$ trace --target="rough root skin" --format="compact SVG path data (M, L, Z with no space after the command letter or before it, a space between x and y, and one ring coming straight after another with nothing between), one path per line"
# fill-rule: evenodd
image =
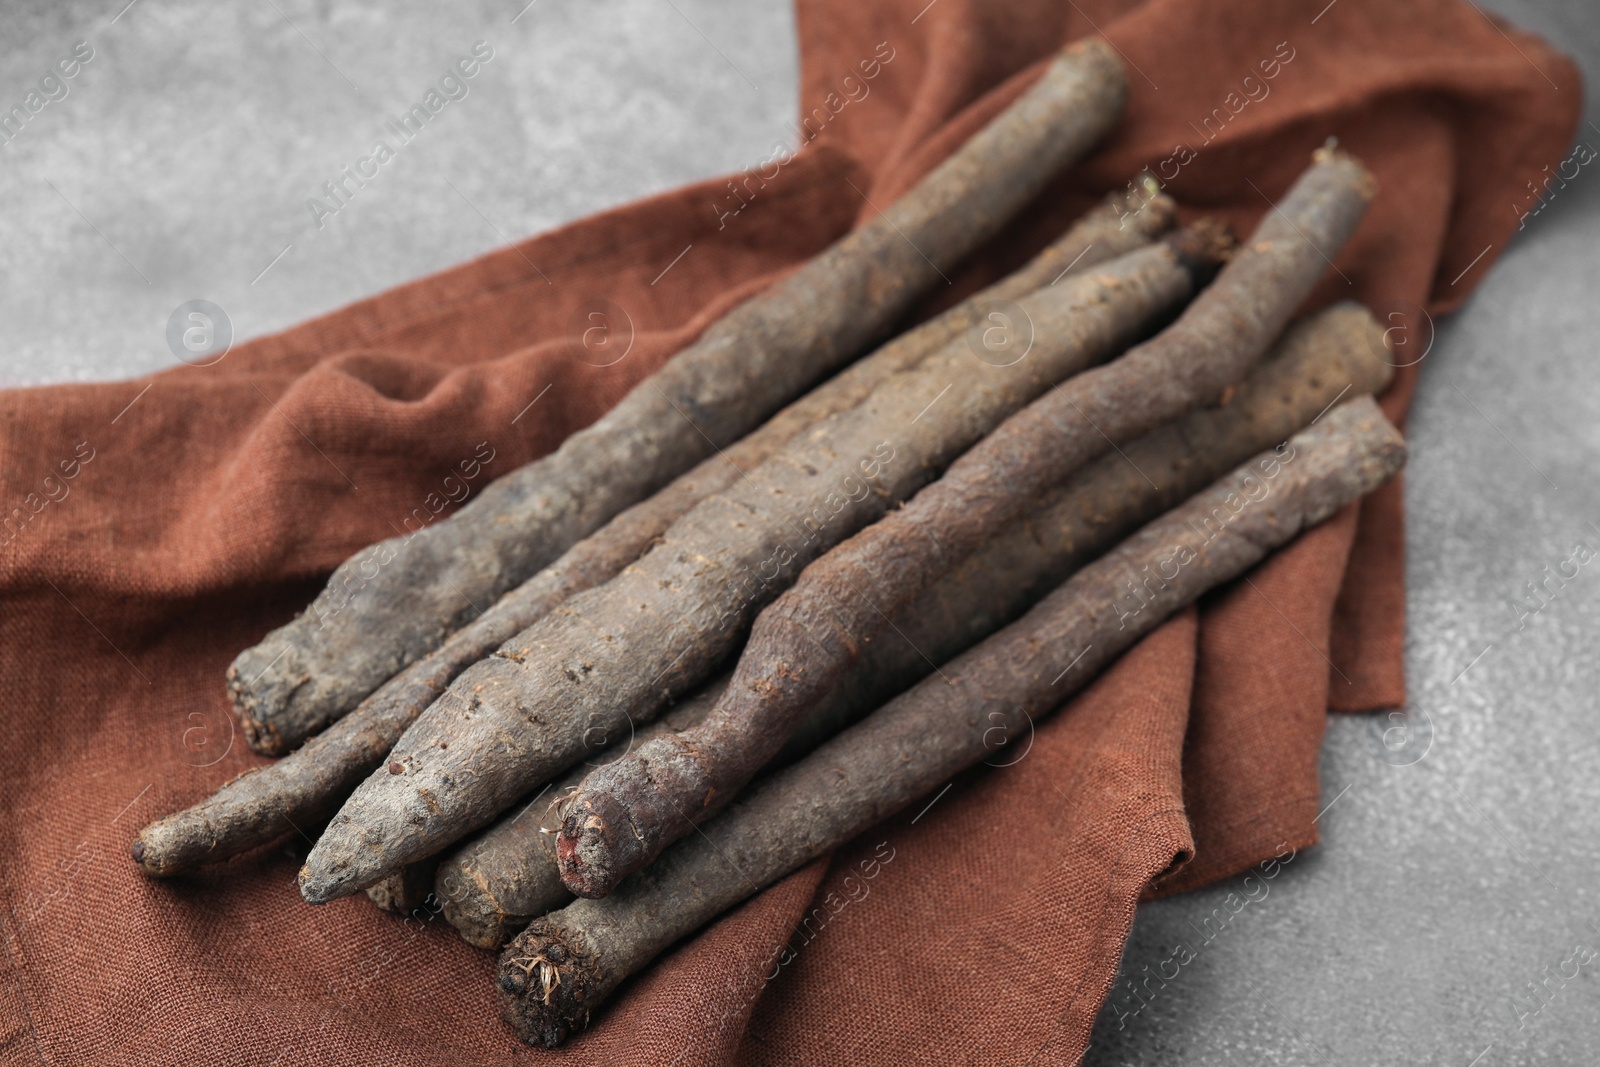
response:
M296 824L325 820L351 790L389 752L407 726L465 669L578 593L604 583L650 548L674 522L705 497L728 487L742 471L755 468L816 422L857 405L892 375L913 368L978 322L990 301L1016 299L1140 248L1169 227L1177 209L1169 197L1112 193L1025 266L959 305L891 340L783 410L758 429L680 477L659 493L629 508L496 603L492 608L367 697L356 709L271 768L263 768L247 790L226 786L209 800L152 825L143 836L160 840L142 867L148 875L165 876L228 857L284 836L289 822L261 812L277 811ZM275 752L283 747L276 733L254 715L255 700L239 682L237 665L229 669L229 683L255 749Z
M533 937L515 942L507 954L535 967L550 943L587 945L586 972L599 980L581 990L584 1012L674 944L780 878L937 792L941 784L994 755L994 716L1020 735L1025 729L1019 708L1034 722L1046 717L1137 641L1206 592L1245 574L1275 550L1392 477L1404 463L1405 444L1371 399L1364 397L1336 408L1290 441L1289 455L1269 449L1131 536L1052 592L1021 619L947 664L948 677L930 676L797 763L741 794L731 807L602 900L580 900L546 917ZM542 1009L545 988L514 979L506 988L523 1001L509 1017L525 1039L559 1039L579 1016L569 1005L562 1016ZM1172 580L1146 587L1147 601L1130 594L1127 583L1171 559L1182 546L1192 550ZM1230 515L1215 532L1200 523ZM1254 492L1271 481L1266 496Z
M676 741L693 749L696 774L683 776L646 767L639 753L619 760L580 792L607 791L625 809L636 848L617 831L588 839L584 880L592 891L595 872L608 872L613 885L651 860L664 847L714 810L713 800L736 792L777 752L850 667L888 619L1026 511L1029 502L1116 445L1181 417L1238 385L1271 346L1364 216L1372 194L1373 178L1354 158L1332 150L1320 152L1280 204L1264 216L1248 243L1165 331L1108 364L1077 375L1008 418L904 505L844 540L811 565L756 620L728 691L705 723ZM1220 227L1195 226L1162 240L1192 270L1191 256L1220 257L1233 247ZM607 844L619 845L637 859L596 855Z
M146 875L167 876L227 858L290 834L289 823L304 825L326 820L350 792L389 753L407 726L466 668L576 594L609 580L657 541L669 526L702 499L729 486L743 471L755 468L814 423L858 404L891 375L913 368L974 325L990 301L1013 300L1091 269L1145 245L1170 226L1177 210L1172 200L1159 192L1111 194L1022 268L955 307L888 342L780 412L760 428L681 477L654 496L626 510L499 601L484 614L362 701L359 707L275 765L255 771L248 784L229 783L206 801L147 826L141 868ZM481 947L496 947L529 917L544 913L538 902L548 895L529 890L525 904L539 910L493 911L497 919L473 919L475 904L455 909L465 938ZM248 713L256 738L274 737ZM240 686L237 699L251 707L255 705ZM230 668L230 686L237 683L237 668Z
M203 864L222 861L260 845L298 833L296 828L320 823L332 815L345 795L379 763L407 727L460 669L464 642L470 655L474 634L494 628L499 605L426 658L412 665L369 697L357 712L340 720L276 763L247 771L227 782L205 801L150 823L140 831L140 866L145 875L169 877Z
M814 423L858 404L893 374L910 369L978 321L986 302L1023 296L1066 275L1087 270L1147 243L1170 224L1176 206L1165 196L1143 203L1135 225L1123 225L1131 206L1115 195L1087 213L1026 266L963 303L893 339L786 408L755 431L679 478L654 496L626 510L499 601L492 608L371 694L353 711L273 767L263 769L246 790L227 785L209 800L145 828L150 862L141 864L146 873L162 877L234 855L284 835L289 825L325 820L355 785L385 757L405 728L464 670L576 594L606 582L646 551L675 521L703 498L729 486L743 470L755 468ZM229 682L255 749L277 751L282 740L250 711L256 706L232 667ZM262 818L263 810L282 812L283 817Z
M358 786L309 854L307 889L314 900L358 889L487 825L512 804L597 749L593 738L617 736L657 715L672 697L692 692L733 651L751 617L792 582L807 564L914 493L989 430L1057 383L1119 352L1191 295L1194 281L1169 247L1151 245L1023 299L1021 305L1039 329L1027 359L1000 365L976 358L963 336L873 391L863 403L820 424L721 493L708 496L672 525L655 547L605 585L583 592L470 668L408 729L388 757L405 765L405 774L374 773ZM966 400L917 417L939 393L967 388ZM900 427L889 441L884 427Z
M575 896L597 899L608 894L619 877L613 863L639 863L645 858L631 831L631 821L625 808L608 794L567 804L556 846L556 856L563 883Z
M249 746L254 751L265 755L282 756L287 752L289 747L270 722L257 714L257 710L260 705L254 693L240 677L239 666L237 662L229 666L226 675L228 693L237 713L239 724Z
M673 586L680 602L719 573L739 573L725 564L766 536L791 550L789 568L766 586L762 600L742 600L742 610L752 613L790 582L806 580L802 568L855 531L883 519L887 505L906 500L943 466L1055 384L1089 368L1144 334L1159 313L1177 306L1194 290L1194 273L1166 243L1125 255L1065 286L1048 286L1021 300L1021 308L1038 329L1027 359L1001 366L975 359L967 341L956 341L918 367L877 389L867 402L820 427L795 448L752 472L719 499L710 499L668 532L669 550L659 549L600 592L626 598L626 581L649 582L651 595ZM603 822L579 849L566 848L562 880L583 894L607 893L630 870L636 870L732 794L700 769L702 764L725 765L723 753L663 742L643 746L596 772L608 784L627 784L611 791L627 812L626 823L597 808ZM898 426L894 461L872 493L862 494L860 511L840 514L795 548L791 512L776 513L851 475L847 458L870 450L887 426ZM804 679L786 671L792 649L809 642L804 632L791 632L786 652L773 655L771 686L794 686ZM662 576L650 566L677 557L693 561L694 577ZM730 531L728 519L712 523L718 508L737 502L743 530ZM928 411L931 402L952 388L966 399ZM610 844L626 848L631 857L599 856ZM679 652L664 656L684 671L691 658ZM623 697L612 702L614 712L638 713ZM521 693L519 705L544 704L544 698ZM595 623L583 630L586 649L594 646ZM629 624L629 640L643 643L640 626ZM748 553L746 569L760 565L762 555ZM549 648L549 636L525 637ZM608 626L620 617L608 606ZM717 629L718 642L734 631ZM642 760L652 755L655 763L644 770ZM667 641L687 640L664 632ZM660 669L641 665L646 675Z
M585 951L582 938L544 920L536 920L507 946L498 961L496 982L503 1004L502 1016L524 1042L551 1050L588 1025L591 1008L609 992L596 961Z
M570 903L571 894L561 881L555 857L555 843L561 823L560 802L572 794L592 767L582 763L546 787L525 804L512 808L492 827L449 854L438 864L433 890L447 920L470 945L495 951L534 919ZM728 679L724 674L627 740L622 740L602 758L612 757L652 738L687 729L701 721L715 704Z
M786 767L930 673L929 661L943 664L1013 621L1077 569L1112 548L1124 536L1204 488L1248 458L1293 436L1332 404L1382 392L1394 376L1384 328L1360 305L1342 302L1291 325L1270 354L1225 404L1201 409L1124 447L1124 455L1107 455L1041 499L1033 509L892 619L906 641L876 641L766 769ZM534 811L514 807L495 825L441 863L435 890L448 921L475 947L496 949L534 918L563 907L571 898L560 878L552 844L562 823L555 809L583 782L582 766L552 786ZM633 738L636 747L650 740L657 728L679 733L703 720L718 700L725 675Z
M696 820L674 806L672 797L697 797L696 816L714 800L714 790L701 770L692 747L675 734L654 739L585 777L581 789L563 800L563 820L555 851L563 883L576 897L597 898L607 896L626 875L647 865L671 840L691 829Z
M170 874L232 856L285 835L285 816L302 825L326 819L397 742L403 730L462 670L572 596L607 581L659 539L664 531L699 500L726 487L740 471L754 468L814 423L858 404L888 377L915 366L980 320L986 301L1019 299L1068 275L1080 274L1145 245L1173 224L1176 204L1157 191L1110 195L1026 266L966 302L900 336L850 366L772 418L765 425L625 512L504 597L490 610L364 699L355 711L255 778L249 790L225 790L190 811L190 832L165 836L166 848L147 852L146 873ZM280 753L287 745L258 707L254 689L241 683L240 659L229 670L229 686L255 748ZM288 670L300 653L292 650L276 666L288 684L303 685L309 675Z
M474 615L471 604L493 602L613 517L762 423L771 413L869 347L943 277L934 263L954 263L990 237L1039 194L1058 171L1082 155L1112 127L1127 98L1126 76L1113 50L1090 40L1065 50L1038 81L899 199L771 287L734 308L591 425L569 436L557 451L492 482L451 517L381 543L340 565L316 603L236 658L232 692L253 737L281 752L355 707L388 678L426 655Z

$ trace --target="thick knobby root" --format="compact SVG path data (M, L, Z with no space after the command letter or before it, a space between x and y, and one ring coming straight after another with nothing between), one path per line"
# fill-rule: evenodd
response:
M169 876L203 863L219 861L329 818L359 782L376 768L414 719L464 670L537 621L570 596L607 581L640 556L674 522L704 497L727 487L819 420L858 405L880 384L965 334L997 300L1014 300L1146 244L1170 226L1175 207L1167 197L1112 194L1021 269L971 298L888 342L792 404L736 444L705 461L650 498L627 509L500 600L486 612L367 697L359 707L280 762L230 782L205 802L152 823L142 831L133 852L145 874Z
M229 670L229 688L251 747L270 755L287 751L440 643L471 616L473 604L491 603L615 515L741 436L883 334L921 296L943 280L939 265L950 266L995 233L1063 167L1080 156L1114 123L1127 93L1122 68L1110 48L1091 40L1068 47L1036 84L896 202L770 289L736 307L591 426L570 436L556 452L493 483L452 517L364 551L336 569L325 592L304 613L238 656Z
M1205 403L1240 381L1267 350L1356 227L1374 193L1372 177L1348 155L1325 148L1277 208L1267 213L1250 240L1170 328L1107 366L1082 374L1013 416L949 467L944 477L807 569L794 586L759 616L724 699L702 725L683 734L657 738L593 774L568 804L558 851L565 884L580 896L601 896L713 812L772 758L891 617L1026 510L1037 497L1092 459Z
M405 863L433 853L488 822L526 793L584 756L595 733L615 737L707 678L734 647L754 613L783 589L806 564L916 491L957 455L1056 382L1114 354L1187 298L1215 245L1214 233L1187 230L1017 301L1037 334L1027 359L1002 367L983 361L963 337L881 385L860 406L822 421L724 491L704 499L669 529L651 551L603 586L580 593L460 676L402 737L383 768L364 781L326 829L301 873L302 894L315 903L357 891ZM961 402L937 403L949 392Z
M1141 637L1208 590L1241 575L1275 549L1392 477L1404 462L1404 443L1368 397L1337 408L1277 449L1265 452L1140 531L1077 574L1021 618L793 766L765 781L604 899L581 899L527 928L502 953L499 974L506 1018L524 1041L549 1046L585 1026L600 1000L670 946L757 891L927 795L959 773L994 755L999 744L1023 735ZM552 964L544 986L570 985L579 997L549 996L514 978L518 968L536 960ZM565 955L573 945L583 947L581 966Z

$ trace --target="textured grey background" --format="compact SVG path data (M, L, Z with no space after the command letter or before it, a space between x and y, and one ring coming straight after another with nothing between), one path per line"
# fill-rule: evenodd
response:
M0 386L132 376L171 364L165 322L180 302L204 297L225 308L239 337L257 336L590 212L765 159L796 109L796 61L791 0L513 0L433 6L417 2L258 0L236 4L117 0L0 6L0 104L8 107L81 38L96 50L80 75L0 152L0 322L6 324ZM1334 718L1324 751L1324 844L1297 857L1208 944L1193 931L1242 880L1142 908L1123 965L1137 979L1187 940L1199 953L1133 1017L1102 1014L1089 1064L1570 1064L1595 1062L1600 1029L1600 958L1564 984L1549 978L1548 1007L1520 1022L1512 1000L1558 968L1580 941L1600 948L1596 691L1600 684L1591 638L1600 619L1600 564L1588 566L1522 628L1511 603L1583 543L1600 550L1600 496L1591 475L1600 445L1600 398L1591 351L1600 320L1593 296L1600 229L1600 178L1587 170L1530 222L1465 310L1438 326L1411 426L1408 673L1413 705L1402 719ZM315 227L305 203L479 40L496 51L463 100L453 102L339 213ZM1600 67L1600 17L1591 0L1501 0L1487 6L1548 35L1592 71ZM1587 116L1600 125L1600 97L1590 85Z

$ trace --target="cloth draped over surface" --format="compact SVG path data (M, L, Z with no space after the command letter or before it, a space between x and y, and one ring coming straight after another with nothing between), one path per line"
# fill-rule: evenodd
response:
M1527 184L1562 156L1580 113L1580 76L1566 57L1459 0L1341 0L1335 5L1185 0L878 0L799 0L801 147L735 179L744 207L734 216L725 177L580 221L234 350L216 366L179 368L136 381L0 393L0 499L10 517L0 538L0 657L7 686L0 822L0 1059L7 1063L748 1063L1077 1062L1143 894L1196 887L1316 840L1317 760L1326 710L1359 711L1403 704L1403 512L1398 482L1353 506L1155 632L1040 729L1025 760L964 775L914 825L908 812L753 898L627 984L585 1034L553 1054L520 1047L498 1019L491 960L425 912L401 923L355 899L312 909L294 891L301 837L169 884L144 881L125 854L136 829L260 762L233 733L222 677L232 656L306 604L337 562L444 506L444 476L489 453L479 483L554 449L725 311L890 202L1023 89L1063 42L1102 32L1126 59L1131 95L1125 122L969 263L940 265L952 281L922 316L1013 269L1101 195L1148 167L1189 217L1214 213L1246 235L1330 135L1370 166L1381 186L1370 214L1307 306L1359 299L1418 352L1430 316L1457 306L1514 235ZM606 368L575 358L569 322L596 298L626 310L633 347ZM1419 368L1402 367L1384 409L1403 421Z

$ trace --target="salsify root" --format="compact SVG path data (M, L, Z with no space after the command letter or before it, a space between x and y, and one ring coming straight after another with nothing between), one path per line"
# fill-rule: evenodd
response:
M1261 454L1084 568L1018 621L953 661L945 671L909 690L796 765L769 778L604 899L581 899L534 922L505 948L496 971L507 1020L525 1042L552 1048L586 1025L592 1013L620 984L670 946L759 890L915 802L955 775L994 754L997 744L1023 733L1144 634L1206 591L1241 575L1276 548L1390 478L1404 462L1404 444L1371 399L1364 397L1336 409L1279 448Z
M1382 327L1359 305L1340 304L1295 323L1225 405L1202 409L1123 447L1122 454L1104 457L1046 495L1028 515L1014 523L895 616L892 629L873 642L826 699L817 706L773 762L785 766L921 678L932 669L1013 620L1069 574L1113 546L1123 536L1191 496L1252 455L1288 438L1334 403L1381 392L1393 377ZM531 920L566 903L572 897L561 881L552 838L561 821L554 802L576 788L590 768L582 765L539 794L531 808L518 807L440 862L434 890L447 918L469 944L496 949ZM667 729L680 733L704 719L727 683L726 675L596 759L603 764Z
M1243 379L1276 338L1358 224L1374 192L1372 177L1353 157L1324 147L1279 206L1268 211L1252 237L1170 328L1104 367L1087 372L1045 394L978 443L908 504L850 538L813 565L757 619L732 681L717 708L697 728L652 740L592 774L567 805L557 849L564 881L579 896L600 897L723 804L775 754L889 618L1026 509L1032 500L1085 463L1201 404Z
M812 710L772 763L785 766L924 676L940 664L1012 621L1051 589L1141 525L1182 502L1250 456L1295 434L1331 405L1384 391L1394 374L1383 326L1358 304L1341 303L1291 325L1271 352L1233 393L1226 404L1199 409L1102 457L1034 502L1031 509L898 612L824 700Z
M148 824L134 842L131 852L145 874L165 877L227 858L330 818L360 781L378 766L410 724L464 670L531 625L571 595L607 581L640 556L667 528L705 496L724 489L819 420L858 405L880 384L965 334L997 302L1017 299L1147 244L1170 226L1175 209L1170 198L1138 192L1108 196L1025 266L974 296L889 341L792 404L736 444L707 459L650 498L628 508L390 680L348 714L276 764L237 776L206 801Z
M535 917L560 906L571 897L563 885L555 862L553 837L559 823L555 801L577 787L593 765L585 763L571 769L482 833L442 859L435 870L432 888L447 921L470 943L483 949L496 949ZM725 674L648 724L628 733L593 759L596 766L629 750L633 745L665 732L687 729L708 715L728 681ZM398 874L376 884L383 885Z
M403 735L386 762L360 785L326 829L301 870L302 895L316 903L361 889L406 863L433 853L477 828L584 755L589 734L617 735L631 722L649 721L669 699L692 691L734 647L752 616L814 558L916 491L954 457L1057 381L1101 361L1148 331L1151 322L1181 304L1229 246L1214 226L1203 225L1165 236L1160 242L1018 300L1018 308L1034 323L1036 336L1026 359L999 367L983 361L963 337L881 384L861 405L822 421L724 491L705 498L669 528L652 550L604 585L578 594L463 674ZM953 391L960 402L938 403Z
M1067 47L1036 83L886 210L836 242L785 279L730 311L592 425L570 436L557 451L493 483L451 518L368 550L337 568L323 594L302 614L238 655L228 672L229 689L251 748L280 755L360 701L467 621L475 604L491 603L618 513L753 429L773 412L883 335L917 298L945 279L937 264L951 265L993 235L1061 169L1080 156L1106 132L1120 112L1127 89L1119 61L1106 45L1088 40Z

